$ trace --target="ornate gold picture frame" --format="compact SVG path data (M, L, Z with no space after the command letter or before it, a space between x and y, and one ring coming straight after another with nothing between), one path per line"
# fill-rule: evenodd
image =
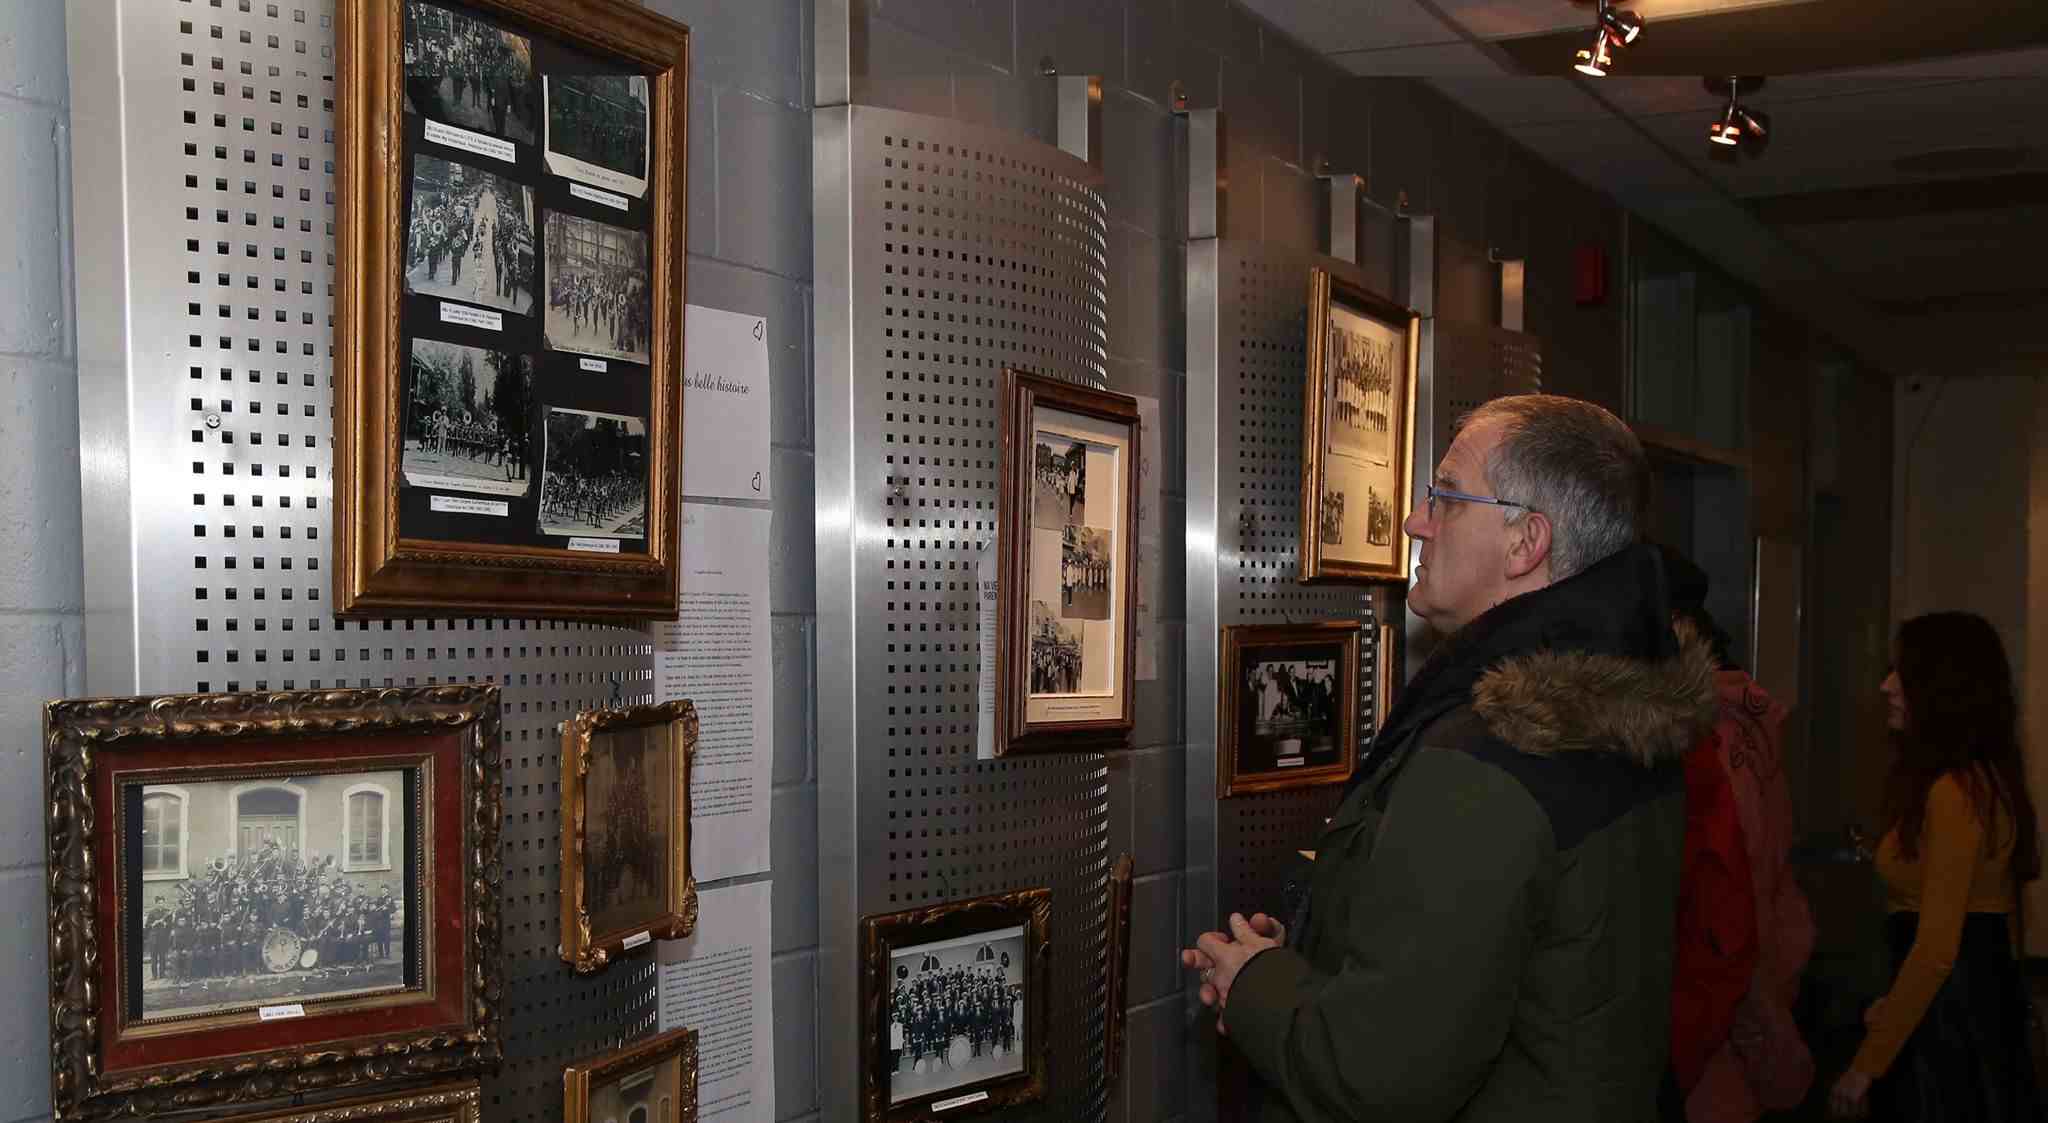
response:
M678 596L690 36L687 28L639 5L594 0L338 0L334 370L336 374L334 607L344 618L466 611L499 615L674 619Z
M480 1090L475 1081L430 1087L381 1097L357 1098L238 1119L236 1123L482 1123Z
M690 772L700 725L691 701L653 705L583 712L562 726L561 956L581 974L599 971L624 953L651 946L653 940L682 938L694 931L699 898L690 867Z
M1229 626L1222 630L1218 716L1217 789L1219 797L1343 782L1350 775L1358 756L1360 625L1356 620L1289 625Z
M1313 266L1308 279L1307 374L1304 385L1303 480L1299 526L1300 580L1305 583L1405 583L1411 554L1404 525L1412 507L1415 392L1420 315Z
M694 1123L699 1117L699 1038L696 1029L678 1029L564 1068L564 1123L603 1123L607 1120L635 1120L647 1123Z
M500 702L495 685L61 700L45 706L52 1102L60 1120L142 1116L252 1102L303 1092L492 1069L501 1055L499 926Z
M861 1046L862 1086L861 1123L899 1123L965 1115L1043 1100L1047 1088L1051 889L1035 888L862 919ZM984 1011L985 1023L964 1031L934 1014L942 1004L957 1002ZM969 1033L982 1042L974 1051Z

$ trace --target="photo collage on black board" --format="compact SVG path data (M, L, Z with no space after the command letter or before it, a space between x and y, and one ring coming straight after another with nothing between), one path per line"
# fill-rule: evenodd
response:
M650 495L653 307L650 80L641 74L519 30L460 4L404 0L405 203L400 533L403 537L614 553L645 553Z

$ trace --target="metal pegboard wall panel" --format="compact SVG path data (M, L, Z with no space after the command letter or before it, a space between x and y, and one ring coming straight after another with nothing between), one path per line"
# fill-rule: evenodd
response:
M639 960L592 979L578 979L558 957L559 721L616 697L629 702L652 701L652 647L640 631L571 622L488 619L335 620L330 612L333 387L330 312L333 295L333 23L331 3L251 0L125 0L121 20L127 214L130 306L81 310L85 315L126 315L130 326L131 478L136 581L136 689L145 692L310 689L494 681L503 687L505 818L502 836L505 1066L485 1084L487 1118L515 1123L553 1123L561 1119L561 1067L577 1058L653 1031L657 1016L654 968Z
M1099 753L976 760L980 644L976 579L983 548L997 529L1001 371L1005 364L1097 387L1107 384L1107 208L1094 173L1071 156L1013 135L934 118L854 106L849 129L855 525L867 528L856 547L854 680L857 694L858 910L863 916L1040 885L1053 888L1054 987L1050 1011L1051 1087L1047 1102L1005 1118L1060 1120L1097 1117L1104 1103L1101 961L1106 918L1109 775Z
M1543 367L1541 338L1499 327L1469 324L1448 325L1438 321L1436 333L1437 366L1435 422L1436 450L1448 449L1456 420L1486 401L1508 395L1541 392Z
M1360 745L1374 726L1373 667L1378 645L1370 595L1362 587L1301 585L1298 581L1306 352L1306 294L1311 264L1355 278L1356 266L1267 244L1227 242L1220 249L1218 286L1218 496L1222 528L1236 528L1236 538L1219 551L1218 616L1222 625L1303 623L1316 620L1357 619L1362 629L1358 674ZM1215 815L1218 912L1262 910L1287 916L1286 886L1342 792L1333 785L1242 796L1220 801ZM1190 703L1216 705L1213 692Z

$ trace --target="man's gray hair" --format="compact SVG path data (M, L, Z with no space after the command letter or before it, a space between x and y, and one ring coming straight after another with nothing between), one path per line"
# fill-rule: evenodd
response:
M1647 510L1650 486L1648 461L1639 439L1623 421L1596 404L1563 396L1534 394L1502 397L1484 403L1459 420L1458 429L1483 421L1503 421L1503 432L1484 469L1494 496L1521 504L1546 516L1553 527L1549 558L1553 581L1568 578L1636 542ZM1509 507L1510 522L1527 514Z

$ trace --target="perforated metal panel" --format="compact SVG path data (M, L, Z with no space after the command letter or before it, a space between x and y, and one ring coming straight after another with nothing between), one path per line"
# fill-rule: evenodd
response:
M857 1060L855 929L860 916L1039 885L1053 888L1050 1097L1006 1119L1099 1119L1105 1103L1102 1012L1108 830L1108 767L1099 753L976 760L980 649L976 566L997 526L1000 372L1006 364L1097 387L1106 386L1108 214L1096 174L1072 156L1012 135L944 120L863 107L839 107L814 113L817 286L820 792L845 794L821 798L821 1092L830 1116L851 1103Z
M120 80L125 131L109 135L82 119L79 147L117 145L119 152L83 153L85 167L118 158L124 181L80 185L77 223L125 239L126 284L80 284L81 338L127 332L119 369L89 371L86 400L122 403L83 416L84 443L101 459L87 494L88 552L133 558L133 566L99 565L89 579L90 604L126 606L95 630L89 686L96 693L305 689L493 681L503 686L505 821L503 830L506 1065L485 1083L486 1119L542 1123L561 1119L561 1067L572 1060L654 1030L655 970L645 957L592 979L579 979L557 957L559 723L584 706L652 700L652 648L639 631L557 621L446 618L342 623L330 615L333 233L332 5L301 0L124 0L82 66L74 53L73 83Z
M1528 334L1484 325L1439 325L1436 338L1441 374L1438 381L1439 407L1435 412L1437 450L1449 448L1451 430L1457 419L1486 401L1508 395L1541 392L1543 365L1540 338Z

